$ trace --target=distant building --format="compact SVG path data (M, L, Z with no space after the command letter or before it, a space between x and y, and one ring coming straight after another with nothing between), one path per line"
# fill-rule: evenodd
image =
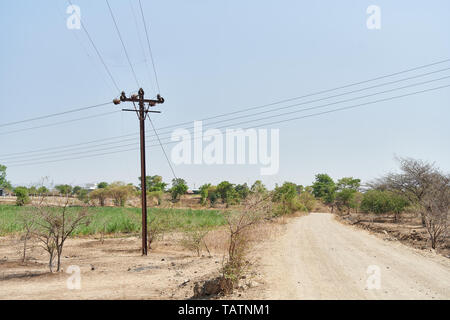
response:
M4 190L0 188L0 196L4 196Z
M85 189L89 191L93 191L93 190L97 189L97 185L99 184L96 183L89 183L85 184Z

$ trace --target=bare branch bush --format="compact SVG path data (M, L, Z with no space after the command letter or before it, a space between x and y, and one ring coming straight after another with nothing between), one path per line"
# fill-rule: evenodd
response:
M149 220L148 227L147 226L148 235L147 233L148 245L149 249L152 249L152 243L156 242L156 241L160 240L164 233L167 228L166 224L163 220L156 216L155 217Z
M61 199L62 203L58 206L47 206L44 200L40 201L38 205L30 212L34 216L35 226L33 234L39 242L41 246L49 255L49 262L48 264L50 272L53 272L53 262L56 257L56 272L60 271L61 267L61 257L64 245L68 237L72 235L76 228L83 225L88 225L90 222L90 218L86 206L76 210L69 210L69 196Z
M432 249L436 249L437 244L442 240L446 239L448 228L448 219L450 208L450 176L444 176L443 174L435 173L431 179L431 184L424 193L421 202L420 211L425 221L425 226L430 237Z
M227 256L223 263L222 272L223 277L231 284L231 291L233 286L237 285L243 273L248 266L246 259L246 254L248 250L250 241L248 232L252 229L250 227L257 224L266 218L271 217L272 213L272 203L270 200L269 196L258 194L251 194L246 200L242 209L238 212L234 212L226 213L225 217L227 222L229 239Z
M431 186L434 174L438 171L434 164L420 160L408 158L396 158L400 165L401 173L390 173L382 177L377 179L373 182L368 184L372 188L380 190L388 190L406 197L411 204L420 204L428 189ZM422 225L425 226L425 217L423 211L419 211L421 217Z

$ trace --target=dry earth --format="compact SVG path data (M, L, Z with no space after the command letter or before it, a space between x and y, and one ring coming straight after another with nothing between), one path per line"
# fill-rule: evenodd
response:
M387 241L362 229L340 223L331 214L313 213L307 216L287 219L281 223L267 223L254 233L257 238L249 259L254 264L241 282L241 287L225 299L450 299L450 259L432 252L408 247L397 241ZM208 236L212 257L204 253L204 257L198 257L178 246L175 235L170 235L158 244L148 257L142 257L139 250L140 240L134 237L106 239L103 244L95 238L68 240L62 262L65 269L70 265L78 265L81 269L81 290L68 290L66 283L70 275L64 272L51 274L47 272L46 257L40 250L34 249L29 256L33 258L24 265L19 262L20 243L12 238L0 238L0 299L183 299L192 298L194 283L214 278L220 269L226 236L223 230L216 230ZM367 279L373 275L373 269L368 273L369 266L378 266L380 274L380 289L367 289Z
M263 284L239 294L239 298L256 299L450 299L450 259L431 252L408 247L398 242L386 241L361 229L342 224L335 220L333 215L325 213L313 213L307 216L293 219L286 227L285 233L275 241L263 243L259 250L259 268L262 274L259 279ZM374 269L367 269L371 266L379 267L380 289L367 289L367 279L373 280Z
M157 247L146 257L140 255L140 239L135 237L106 239L103 244L97 239L68 239L63 253L62 266L66 271L70 265L78 265L81 270L81 290L68 290L67 281L71 275L64 272L49 274L47 265L46 256L41 250L35 249L31 254L32 258L24 265L18 261L19 244L12 238L0 238L0 299L186 299L192 296L194 282L208 279L221 267L222 255L213 253L211 258L205 253L200 257L176 245L176 240L171 239L158 243Z

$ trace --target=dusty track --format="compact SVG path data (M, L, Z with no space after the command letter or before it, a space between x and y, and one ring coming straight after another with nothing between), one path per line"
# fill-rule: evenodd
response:
M276 240L266 245L264 254L261 258L261 265L266 289L259 296L251 298L276 299L450 299L450 259L430 253L421 252L396 242L385 241L365 231L338 223L331 214L315 213L308 216L296 218L289 223L285 234ZM367 273L368 266L378 266L380 271L380 289L367 289L367 280L373 272Z

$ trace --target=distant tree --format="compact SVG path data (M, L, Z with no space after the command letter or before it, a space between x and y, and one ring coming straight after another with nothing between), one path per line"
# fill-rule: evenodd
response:
M316 198L320 198L324 203L326 205L330 206L332 213L334 208L336 196L336 185L332 178L327 174L316 174L315 181L312 186L313 194Z
M291 213L297 210L297 203L298 205L297 198L297 187L295 183L288 182L284 182L282 186L276 186L272 194L272 201L278 204L275 214L278 215L282 215Z
M248 196L250 192L250 190L247 184L248 183L243 183L245 184L238 184L235 186L235 190L238 196L241 200L245 200Z
M97 189L104 189L108 187L108 183L106 182L101 182L97 184Z
M180 178L177 178L172 180L172 186L170 190L169 190L171 194L172 200L174 201L180 198L180 196L185 194L187 192L188 188L188 187L185 180Z
M110 185L109 185L107 189L107 194L113 199L115 206L121 206L121 207L125 206L126 202L128 199L134 192L135 191L133 186L129 184L128 185L122 182L115 182ZM100 190L102 189L98 189L96 190Z
M60 194L66 196L71 194L72 192L72 186L68 185L69 184L66 184L62 185L56 185L55 188Z
M207 195L207 199L209 200L211 206L214 206L220 198L220 194L219 193L216 186L210 186L208 189Z
M12 189L11 184L6 178L6 171L7 167L3 165L0 164L0 188L3 189Z
M313 190L313 193L316 198L322 198L326 196L329 192L335 188L335 183L331 177L327 174L317 174L315 177L315 181L312 186Z
M73 186L72 193L74 196L80 195L79 194L82 189L80 186L75 186L74 188Z
M355 207L356 205L355 199L355 195L358 191L360 187L360 179L356 179L352 177L345 177L338 180L336 187L337 192L336 193L336 203L340 211L343 209L347 209L347 213L350 213L350 209Z
M152 176L146 176L146 187L147 191L151 192L156 191L165 191L167 184L162 181L162 177L158 175L154 175ZM141 184L139 184L139 188L141 189ZM141 177L139 177L139 181L141 181Z
M299 204L296 209L305 211L310 212L315 208L316 203L316 199L312 192L313 191L311 187L306 187L303 192L301 192L298 196L298 200Z
M29 195L34 196L36 196L38 192L37 193L37 189L36 186L32 186L28 188Z
M304 192L305 189L303 185L298 185L296 186L297 194L302 194L300 193Z
M45 186L42 186L38 188L37 191L37 192L40 196L47 195L49 191Z
M369 184L373 189L384 190L389 190L405 196L410 202L412 204L420 205L427 191L433 185L433 177L438 170L434 164L419 160L408 158L396 158L400 166L400 173L390 173L382 177L377 179ZM420 211L421 218L423 226L426 226L425 215L425 211Z
M398 221L399 216L409 204L407 199L401 195L392 192L387 190L368 190L363 196L361 203L361 209L365 212L369 212L377 214L390 213L394 213L394 221Z
M89 203L89 193L87 189L81 188L76 194L77 199L85 203Z
M267 192L267 190L265 186L262 182L261 180L256 180L253 184L250 189L251 193L258 193L263 194Z
M98 200L101 207L105 206L105 201L108 197L108 189L106 188L101 188L93 190L89 195L89 198L93 200Z
M23 206L29 203L30 203L29 195L28 190L26 187L19 186L14 189L14 193L16 197L16 205L19 206Z
M213 186L209 183L207 183L200 186L199 191L200 191L201 199L200 201L202 205L205 205L208 198L209 189Z
M227 204L227 207L231 204L235 203L238 197L238 194L235 189L234 185L227 181L223 181L217 185L217 189L216 189L222 200L222 202Z

